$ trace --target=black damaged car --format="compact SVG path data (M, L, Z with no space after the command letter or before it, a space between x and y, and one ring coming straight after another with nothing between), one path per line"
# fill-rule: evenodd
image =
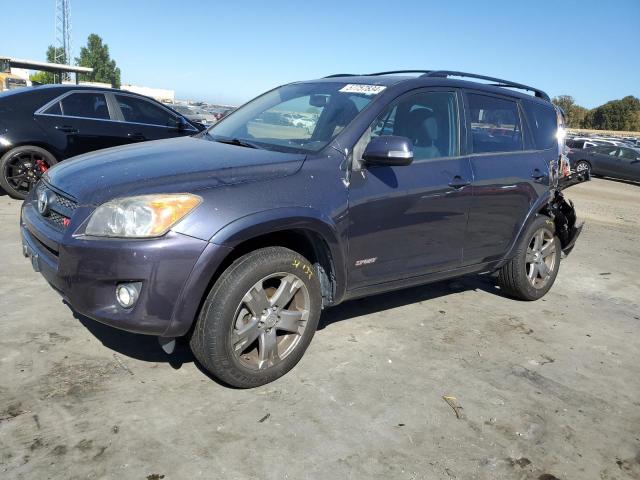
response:
M65 159L92 151L137 142L190 135L201 131L204 127L156 101L141 95L115 89L90 87L74 85L45 85L0 93L0 187L14 198L24 199L43 173L55 164Z

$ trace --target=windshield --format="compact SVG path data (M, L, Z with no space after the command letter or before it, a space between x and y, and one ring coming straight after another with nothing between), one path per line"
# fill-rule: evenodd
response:
M294 84L281 87L259 97L237 110L207 131L214 140L234 140L236 144L249 143L257 147L285 151L311 152L321 150L359 114L384 87L361 85L348 85L344 83L323 82Z

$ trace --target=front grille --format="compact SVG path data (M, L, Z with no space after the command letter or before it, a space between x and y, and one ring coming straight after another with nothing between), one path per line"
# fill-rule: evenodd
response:
M37 211L38 197L43 191L47 191L49 198L49 212L46 216L42 216L42 218L55 228L61 231L65 229L70 219L77 207L77 202L59 194L46 186L43 182L40 182L37 188L36 195L33 201Z

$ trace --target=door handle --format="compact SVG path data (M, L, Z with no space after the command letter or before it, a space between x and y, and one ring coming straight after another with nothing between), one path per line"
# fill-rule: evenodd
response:
M71 126L65 125L61 126L55 126L55 129L61 132L74 134L79 132L79 130L78 129Z
M462 178L461 176L457 175L450 181L449 186L453 188L458 189L462 188L471 184L471 182Z
M128 133L127 136L129 139L141 141L146 140L146 137L141 133Z

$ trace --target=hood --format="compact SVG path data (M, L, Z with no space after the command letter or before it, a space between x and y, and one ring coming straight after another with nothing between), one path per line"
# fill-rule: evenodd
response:
M182 137L141 143L98 151L76 157L58 164L47 172L45 180L55 188L73 197L83 204L98 204L119 196L155 193L195 192L207 188L269 179L290 175L298 171L305 159L305 155L255 149L220 143L197 137Z

